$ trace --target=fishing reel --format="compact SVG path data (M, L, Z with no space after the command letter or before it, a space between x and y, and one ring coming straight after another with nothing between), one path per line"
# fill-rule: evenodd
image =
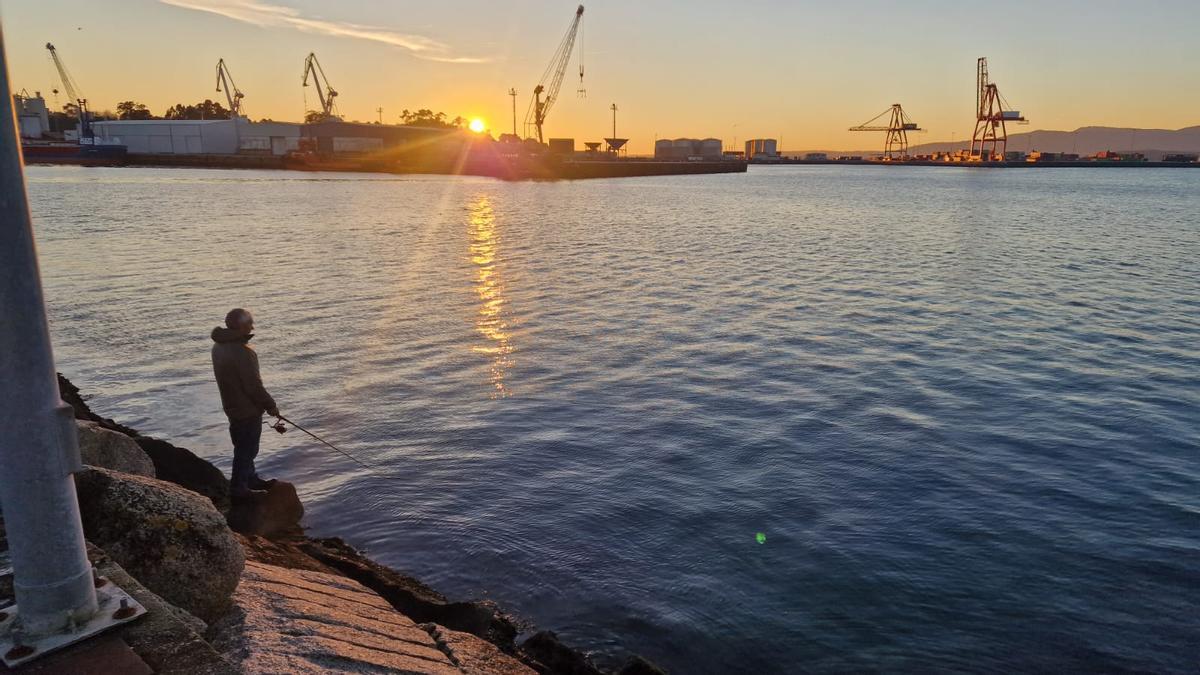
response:
M280 434L284 434L287 430L284 421L278 418L274 424L269 424L268 426L273 429Z

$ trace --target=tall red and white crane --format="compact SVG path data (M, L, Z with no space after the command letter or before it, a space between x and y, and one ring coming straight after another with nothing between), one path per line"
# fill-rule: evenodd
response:
M538 143L544 142L543 128L547 115L558 97L581 23L585 7L581 4L577 9L573 20L567 32L563 38L534 92L534 97L531 101L525 123L527 136L532 125L535 129ZM580 76L582 85L583 71L581 63Z
M971 146L971 159L978 161L990 161L994 159L1003 159L1006 151L1007 139L1006 123L1028 124L1028 120L1017 111L1011 110L1007 102L1001 95L996 84L989 81L987 57L982 57L977 60L977 118Z
M91 127L91 116L87 108L87 101L57 52L55 46L48 42L45 46L53 63L57 70L69 99L77 108L81 138L92 138Z
M216 67L216 92L225 92L228 101L231 118L244 117L245 113L242 103L243 93L236 87L231 74L222 57Z
M896 103L882 113L862 124L848 129L855 132L866 131L887 131L884 148L884 157L889 160L907 157L908 153L907 131L922 131L916 122L910 119L903 110L901 104ZM874 124L877 120L890 115L889 122L886 126Z
M315 54L311 52L305 60L303 86L308 87L310 74L317 91L322 108L321 120L339 119L336 114L335 100L338 95L337 91L332 88Z

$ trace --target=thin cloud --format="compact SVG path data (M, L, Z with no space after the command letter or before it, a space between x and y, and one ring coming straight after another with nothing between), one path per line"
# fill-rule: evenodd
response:
M192 10L211 13L237 21L263 27L287 27L310 33L364 40L381 43L407 50L419 58L437 62L466 64L487 62L486 58L451 56L449 46L428 37L401 33L378 27L303 16L298 10L290 7L251 0L159 0L164 4Z

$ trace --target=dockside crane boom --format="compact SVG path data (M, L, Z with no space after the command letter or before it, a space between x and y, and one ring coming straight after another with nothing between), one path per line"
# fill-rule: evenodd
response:
M971 159L979 161L989 161L998 157L1002 160L1006 152L1007 140L1006 123L1028 124L1028 120L1017 111L1011 110L1009 104L1001 95L996 84L989 81L987 57L982 57L977 60L977 117L971 145Z
M525 122L527 135L531 126L535 127L538 143L544 142L543 133L543 126L549 112L556 101L563 82L584 12L584 7L581 3L577 9L573 20L567 32L563 38L534 92L534 97L531 101ZM582 88L583 71L581 66L580 75Z
M884 157L888 159L902 158L908 156L908 146L907 131L922 131L916 122L910 119L903 110L901 104L897 103L875 117L862 124L848 129L853 132L874 131L882 131L887 132L884 148ZM889 116L889 122L886 126L873 124L885 116Z
M49 42L45 45L56 68L68 97L77 107L81 138L88 138L92 136L90 123L91 117L87 107L87 100L82 94L78 86L70 74L53 44Z
M231 117L235 118L245 116L242 100L244 94L236 87L231 74L222 57L216 67L216 91L226 93L228 103Z
M316 88L322 108L322 120L338 119L335 113L335 102L338 92L332 88L315 54L311 52L306 59L304 73L303 86L308 87L310 74Z

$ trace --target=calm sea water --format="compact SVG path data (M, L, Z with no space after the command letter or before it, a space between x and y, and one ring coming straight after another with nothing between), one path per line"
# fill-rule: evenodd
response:
M295 433L264 435L263 473L297 482L315 535L337 534L456 598L490 598L610 664L635 651L677 672L1196 670L1200 636L1200 171L1134 170L751 167L750 174L525 184L466 178L221 171L34 167L28 173L58 362L100 413L188 447L228 469L230 446L208 360L209 332L234 305L255 311L264 376L285 414L385 470L375 476Z

